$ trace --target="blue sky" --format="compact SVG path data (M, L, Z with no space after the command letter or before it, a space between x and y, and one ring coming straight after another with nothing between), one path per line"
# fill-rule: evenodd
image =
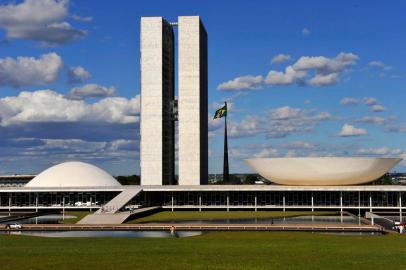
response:
M179 15L200 15L209 36L209 106L210 116L226 99L230 104L229 123L231 172L249 172L243 160L250 157L301 156L395 156L406 157L406 120L404 109L406 74L406 30L405 3L401 1L374 2L344 1L134 1L26 0L22 1L0 1L0 173L37 173L53 164L72 159L93 163L116 175L139 173L139 22L141 16L162 16L171 21L176 21ZM210 152L209 171L216 174L222 171L223 120L209 120L209 144ZM394 169L404 171L406 163L402 163Z

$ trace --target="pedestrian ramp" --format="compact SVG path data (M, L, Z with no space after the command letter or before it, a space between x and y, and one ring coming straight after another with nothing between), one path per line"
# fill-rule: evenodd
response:
M104 213L108 213L112 214L116 213L123 207L133 198L141 192L143 190L140 188L130 188L126 189L120 193L106 204L97 211L96 210L96 214Z
M130 216L137 215L147 212L152 211L154 211L160 208L159 206L153 206L155 207L150 207L140 208L132 211L128 211L113 213L103 212L105 213L100 213L94 212L96 213L92 214L86 216L77 223L77 224L88 225L92 224L95 225L106 225L121 224L127 220Z

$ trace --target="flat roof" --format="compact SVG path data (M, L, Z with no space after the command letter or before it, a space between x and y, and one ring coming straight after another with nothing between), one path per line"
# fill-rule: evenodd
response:
M141 186L135 185L122 185L124 186L102 187L24 187L0 187L0 193L13 192L93 192L97 191L102 192L118 192L129 189L141 188L142 190L147 192L158 191L166 192L187 191L192 191L196 192L203 191L349 191L347 192L356 191L383 191L392 192L401 191L406 192L406 185L365 185L343 186L294 186L272 185L191 185L180 186L178 185L152 186L143 185Z

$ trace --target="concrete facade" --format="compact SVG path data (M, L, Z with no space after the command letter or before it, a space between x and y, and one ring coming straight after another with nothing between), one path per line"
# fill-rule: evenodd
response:
M178 104L179 112L179 181L179 185L194 185L207 184L208 178L208 111L207 107L208 97L207 35L199 16L180 16L178 20L178 78L179 100Z
M140 40L141 60L141 113L140 130L141 136L140 155L141 183L144 185L162 185L174 183L175 135L174 123L172 117L172 102L174 98L174 35L172 26L161 17L141 17L141 35Z

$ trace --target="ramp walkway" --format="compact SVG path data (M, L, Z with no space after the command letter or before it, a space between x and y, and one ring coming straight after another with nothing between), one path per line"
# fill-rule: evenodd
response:
M152 211L161 208L158 206L153 206L155 207L150 207L140 208L133 211L129 211L114 213L97 213L89 215L80 220L77 224L88 225L110 225L121 224L127 220L130 216L137 215L150 211Z
M141 192L143 190L140 188L131 188L123 191L106 204L97 211L95 212L96 214L107 213L115 213L117 212L123 207L133 198Z
M136 212L134 211L129 211L119 212L120 209L125 206L128 202L143 190L140 188L130 188L123 191L102 207L93 214L88 215L79 221L78 224L120 224L122 223L133 214ZM141 210L140 208L136 210Z

